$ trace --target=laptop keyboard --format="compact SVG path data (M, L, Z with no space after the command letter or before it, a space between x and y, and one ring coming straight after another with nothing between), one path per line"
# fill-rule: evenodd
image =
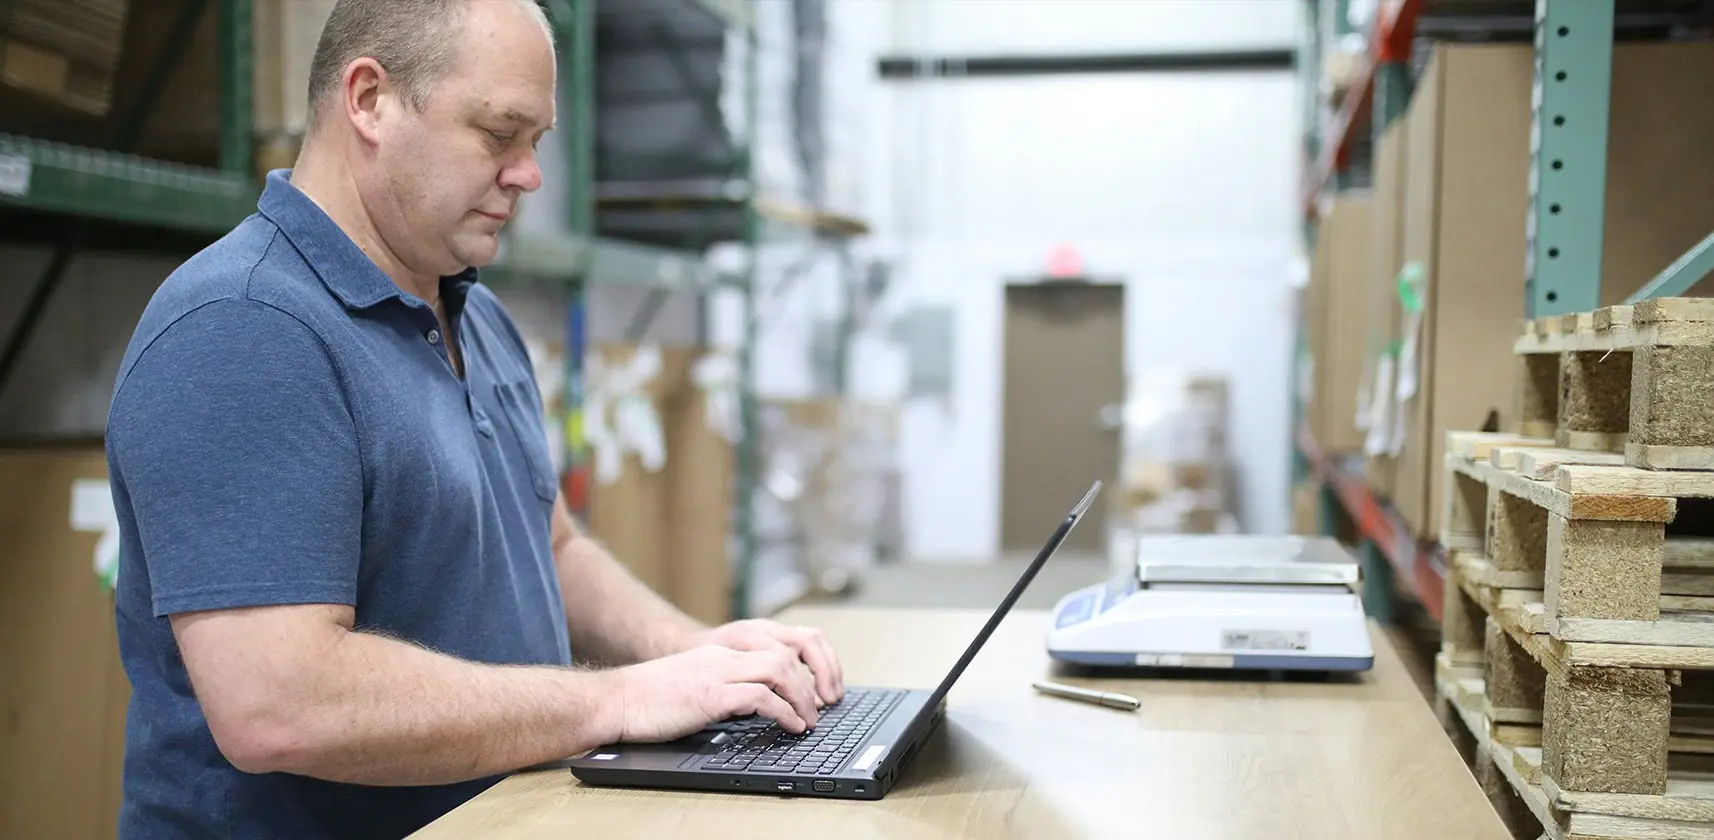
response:
M712 747L717 751L698 767L705 770L766 772L776 774L833 775L905 693L901 691L851 689L838 703L822 710L815 728L800 735L789 734L768 718L752 717L728 724L724 732L715 737Z

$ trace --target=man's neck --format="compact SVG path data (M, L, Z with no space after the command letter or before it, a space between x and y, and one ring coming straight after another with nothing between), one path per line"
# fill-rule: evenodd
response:
M327 214L377 266L387 276L402 289L440 310L440 277L411 271L387 246L372 221L360 198L349 169L335 156L315 156L303 154L291 174L291 183Z

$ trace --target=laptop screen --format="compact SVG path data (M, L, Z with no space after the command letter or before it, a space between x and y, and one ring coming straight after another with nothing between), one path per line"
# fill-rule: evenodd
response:
M1029 585L1048 559L1053 555L1083 516L1102 488L1102 482L1097 480L1057 527L1045 545L1027 567L980 631L940 683L917 717L917 723L926 717L937 707Z

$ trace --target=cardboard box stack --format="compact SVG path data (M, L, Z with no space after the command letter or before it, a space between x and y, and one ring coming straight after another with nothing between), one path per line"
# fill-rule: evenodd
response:
M693 382L692 369L704 350L609 344L591 348L583 423L592 449L601 447L592 428L605 426L616 449L616 473L603 473L598 452L590 453L598 462L589 492L589 530L643 582L697 619L712 623L726 620L730 614L731 577L727 550L732 497L733 445L709 421L709 397ZM604 384L603 368L619 378L640 352L659 355L654 374L636 379L633 387Z
M1402 272L1402 238L1408 132L1402 120L1386 128L1376 149L1371 226L1370 269L1361 281L1366 297L1362 372L1356 396L1356 427L1363 436L1364 472L1369 485L1383 498L1391 499L1394 491L1398 456L1403 444L1403 419L1397 409L1400 384L1399 358L1404 350L1402 338L1407 318L1419 310L1413 278Z
M321 32L335 4L335 0L251 0L254 4L254 33L253 98L255 141L255 167L259 172L292 167L308 121L307 94L310 67Z
M129 9L128 0L14 0L0 5L0 85L29 93L86 115L104 116L111 107Z
M1114 494L1108 527L1140 533L1219 533L1237 530L1232 510L1232 466L1228 446L1229 385L1225 379L1215 375L1193 375L1165 369L1145 372L1130 383L1123 411L1123 442L1120 492Z
M757 510L758 532L767 536L761 549L777 559L772 568L797 569L813 590L825 593L842 592L879 560L886 534L882 524L886 513L896 436L896 413L892 406L831 398L766 400L762 412L762 461Z
M1498 412L1501 429L1516 429L1510 354L1523 315L1533 59L1532 47L1524 45L1441 45L1434 48L1407 115L1401 261L1405 270L1420 278L1421 322L1402 334L1401 374L1415 378L1409 397L1396 407L1405 425L1392 498L1399 511L1424 539L1440 531L1446 431L1482 428L1491 412ZM1714 78L1714 43L1620 43L1614 49L1608 155L1601 303L1619 303L1714 229L1714 158L1703 139L1714 129L1714 97L1708 96L1707 79Z
M1313 253L1309 280L1302 297L1302 320L1308 352L1308 370L1299 387L1305 421L1321 450L1331 455L1354 453L1362 450L1364 436L1357 424L1358 389L1365 358L1365 325L1370 295L1373 200L1364 192L1349 192L1332 199L1324 210Z
M112 511L104 452L98 447L0 451L0 676L0 808L0 837L93 840L113 837L116 831L129 685L119 661L112 597L97 571L98 554Z

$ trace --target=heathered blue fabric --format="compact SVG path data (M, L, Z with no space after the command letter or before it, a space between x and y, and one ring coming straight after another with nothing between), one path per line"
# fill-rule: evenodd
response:
M174 613L265 605L328 603L353 605L357 625L463 658L492 663L570 664L566 622L549 544L550 512L557 490L531 366L521 338L497 299L468 272L441 282L467 372L462 380L452 371L432 307L400 289L281 171L270 174L256 214L183 265L164 284L147 307L121 364L107 431L108 457L122 540L115 610L120 651L131 684L120 830L122 840L403 837L497 780L433 787L367 787L281 774L245 774L219 753L191 687L167 617Z

